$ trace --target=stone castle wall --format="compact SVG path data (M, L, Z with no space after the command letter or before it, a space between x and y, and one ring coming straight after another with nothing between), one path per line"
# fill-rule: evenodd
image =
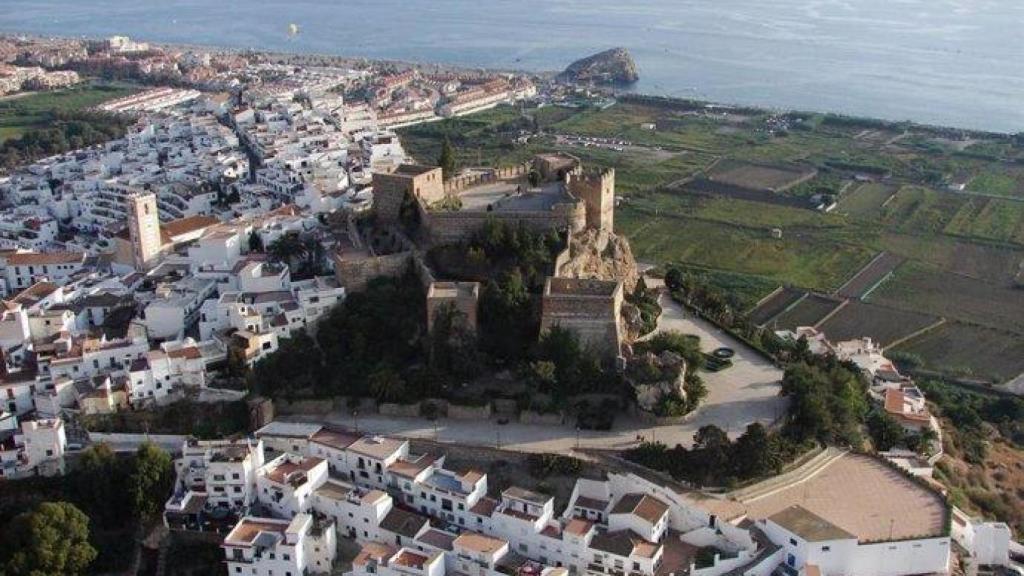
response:
M538 232L546 232L550 230L578 229L581 221L584 217L582 203L557 204L551 211L513 211L505 212L471 211L437 212L421 211L421 221L427 230L431 242L437 244L460 242L467 239L483 227L486 222L491 219L506 221L512 224L524 224L528 229Z
M375 256L352 260L342 260L336 256L335 261L335 276L340 285L345 288L347 293L357 292L365 290L369 281L379 276L392 277L399 277L408 270L413 256L412 252L407 251L387 255Z
M507 180L526 177L529 173L530 169L530 164L524 163L517 165L492 169L473 173L453 178L444 183L444 191L446 195L456 194L462 191L472 187L495 182L502 180Z

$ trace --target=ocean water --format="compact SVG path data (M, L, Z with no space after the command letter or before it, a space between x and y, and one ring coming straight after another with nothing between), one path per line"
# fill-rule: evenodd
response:
M127 34L146 40L447 63L478 67L559 70L575 59L616 45L628 48L637 60L641 77L634 90L649 93L781 108L825 111L1007 132L1024 131L1024 0L292 0L0 0L0 31L71 36ZM290 37L289 24L298 24L299 34Z

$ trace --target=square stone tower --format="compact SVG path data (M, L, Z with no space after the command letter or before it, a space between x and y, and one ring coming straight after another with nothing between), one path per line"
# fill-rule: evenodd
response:
M464 316L467 328L473 332L477 332L477 314L480 286L478 282L435 282L431 283L428 290L426 303L428 331L432 331L437 312L442 306L451 305Z
M614 169L606 169L598 172L588 172L570 175L569 180L569 192L584 203L586 211L586 227L613 233L615 193L615 174Z
M386 223L394 223L399 220L402 205L407 196L422 199L425 204L429 205L444 198L444 187L441 168L407 164L399 166L393 173L374 172L372 183L374 198L374 209L381 220Z
M149 270L155 263L161 252L162 244L157 202L155 193L140 193L128 197L128 219L129 237L133 253L135 268L141 271Z

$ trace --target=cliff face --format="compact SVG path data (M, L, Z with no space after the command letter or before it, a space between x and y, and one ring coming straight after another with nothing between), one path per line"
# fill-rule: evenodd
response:
M623 48L614 48L579 60L569 65L559 77L562 81L573 82L603 84L627 84L635 82L639 79L636 64L629 52Z
M622 279L626 293L632 293L639 278L637 266L627 239L608 232L589 229L572 237L569 247L571 257L558 271L558 275L563 277L584 278L607 280Z

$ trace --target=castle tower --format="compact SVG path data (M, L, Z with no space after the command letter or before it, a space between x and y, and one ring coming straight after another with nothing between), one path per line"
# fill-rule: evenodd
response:
M572 195L583 201L586 211L586 227L609 232L613 232L615 177L614 169L608 169L595 173L587 173L569 176L569 190Z
M128 200L128 217L129 237L131 245L136 269L144 271L152 267L160 254L162 245L156 196L152 193L131 195Z

